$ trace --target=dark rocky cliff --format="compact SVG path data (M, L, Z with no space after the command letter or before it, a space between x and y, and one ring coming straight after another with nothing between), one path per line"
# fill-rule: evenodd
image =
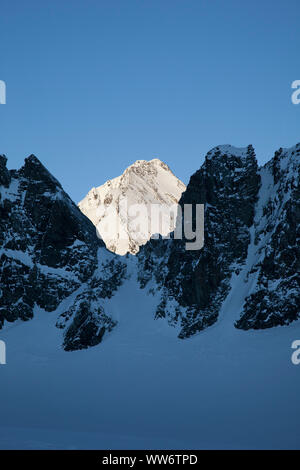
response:
M207 154L204 164L191 178L179 204L205 204L204 247L199 251L186 251L185 240L153 240L141 250L139 275L141 287L145 288L150 280L155 280L157 288L161 294L161 301L156 312L156 317L165 317L171 325L180 324L179 338L186 338L216 322L222 307L230 292L235 299L245 292L241 305L233 307L238 318L234 326L245 329L269 327L286 324L300 317L300 306L299 265L300 261L299 244L299 164L300 144L284 152L281 148L265 167L258 169L253 146L241 149L229 146L216 147Z
M62 301L81 288L81 302L76 298L74 304L69 305L67 309L73 313L69 316L75 324L69 323L64 346L70 349L72 336L79 335L76 344L77 348L95 344L100 341L105 331L114 325L113 321L109 322L106 314L95 315L99 308L85 310L84 305L90 305L90 284L98 266L98 252L100 248L105 255L106 250L102 241L97 238L95 228L91 222L86 218L63 190L60 184L47 170L35 156L31 155L20 170L7 171L5 157L0 155L0 329L5 321L10 322L20 319L27 320L33 317L36 306L50 312L56 310ZM108 281L116 274L112 273L103 284L109 286L101 292L103 299L112 289ZM83 324L90 333L82 333ZM103 327L101 335L97 334L99 327ZM68 325L60 321L60 327ZM80 342L80 333L85 339ZM98 273L99 283L102 275ZM97 321L92 320L97 316Z
M280 149L275 154L274 158L261 169L262 181L262 186L253 229L254 235L255 256L248 274L247 281L252 280L252 286L245 300L241 317L236 323L237 328L248 329L252 328L256 329L267 328L280 325L286 325L299 318L300 314L300 188L299 179L300 143L291 149L287 150Z

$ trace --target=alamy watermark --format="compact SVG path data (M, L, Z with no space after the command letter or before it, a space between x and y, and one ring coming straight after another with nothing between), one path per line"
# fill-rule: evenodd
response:
M0 80L0 104L6 104L6 83L2 80Z
M4 341L0 340L0 365L5 365L6 363L6 343Z
M158 238L160 234L164 239L183 239L186 241L185 246L186 250L200 250L204 244L204 204L184 204L183 207L177 204L172 205L153 203L143 203L133 204L129 202L125 196L120 196L117 205L112 204L112 199L97 208L97 235L110 245L122 241L127 242L129 238L139 244L144 244L151 238Z
M292 103L296 105L300 104L300 80L296 80L292 82L291 88L294 89L296 90L292 93L291 98Z
M291 358L292 363L295 365L299 365L300 363L300 340L294 340L291 346L291 348L295 350L292 355Z

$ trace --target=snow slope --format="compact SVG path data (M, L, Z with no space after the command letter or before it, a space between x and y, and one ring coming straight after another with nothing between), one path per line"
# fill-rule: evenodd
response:
M106 182L105 184L97 188L92 188L87 195L79 204L79 208L96 226L99 234L104 241L108 249L122 256L128 252L133 253L138 252L140 246L144 244L156 233L166 235L174 229L177 213L170 221L169 214L169 208L174 206L174 213L182 193L185 189L185 185L174 175L166 164L157 159L151 161L139 160L127 168L122 175ZM150 208L151 204L159 205L162 213L162 225L152 229L150 222ZM133 206L137 204L145 205L147 209L144 214L135 211ZM141 223L137 221L137 216Z
M109 302L113 318L119 321L118 326L100 345L85 350L66 352L61 348L62 340L55 325L58 311L49 313L39 309L31 322L17 322L4 328L0 334L0 338L7 342L7 365L0 367L1 395L0 448L47 449L79 449L188 448L210 449L215 448L300 448L299 405L300 367L291 363L291 343L300 337L300 322L288 326L259 331L245 331L234 328L234 303L228 305L228 312L212 327L184 341L178 339L176 328L170 328L164 320L152 321L159 296L147 295L140 289L134 273L136 259L129 261L132 275Z

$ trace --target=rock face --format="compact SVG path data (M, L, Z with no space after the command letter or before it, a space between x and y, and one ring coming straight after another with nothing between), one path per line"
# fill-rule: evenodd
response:
M300 160L300 143L294 147L288 150L279 149L272 160L263 167L260 171L262 181L253 229L253 244L250 256L251 263L245 281L251 287L243 305L241 317L236 323L237 328L248 329L252 328L257 329L267 328L279 325L286 325L299 318L300 314L300 189L299 182Z
M199 251L187 251L185 245L186 240L162 241L169 248L165 250L164 260L160 262L166 266L159 266L159 273L166 273L158 282L162 287L162 299L155 315L160 317L165 315L170 323L180 322L182 328L179 334L179 338L186 338L212 324L217 320L220 308L230 289L230 282L232 271L239 270L247 256L247 251L250 240L250 228L253 222L255 205L260 183L255 155L252 147L241 149L228 146L220 146L209 152L201 169L192 176L186 191L180 201L184 213L184 204L205 204L205 228L204 237L205 241L203 249ZM148 269L141 268L141 279L143 271ZM140 257L143 261L143 252ZM148 259L144 257L146 264Z
M90 283L96 279L101 282L101 274L98 269L99 252L106 253L103 243L97 238L94 226L80 211L63 190L60 184L45 168L35 156L31 155L20 170L7 171L5 157L0 155L0 329L5 321L10 322L20 319L27 320L34 316L34 310L38 308L51 312L58 309L63 299L72 324L60 321L60 327L69 327L65 339L66 349L70 348L72 335L69 330L78 334L82 331L83 319L90 329L90 333L86 334L82 344L77 339L76 348L94 344L100 341L105 331L111 329L114 323L109 321L102 311L97 317L97 329L102 328L101 338L91 325L94 312L84 310L84 306L91 302ZM79 289L81 297L75 296L74 304L65 300ZM103 289L101 293L103 299L107 294ZM104 283L109 284L110 275ZM110 285L106 292L113 290Z
M156 233L166 235L174 230L176 218L176 210L173 218L169 218L169 208L177 205L185 186L171 171L167 165L158 159L154 159L150 161L139 160L127 168L121 176L108 181L103 185L97 188L93 188L79 204L80 209L93 223L97 228L100 235L109 250L121 255L128 253L136 254L140 246L144 244ZM162 227L151 227L150 221L151 213L151 204L160 205L162 216ZM144 205L147 210L144 217L133 207L138 204ZM138 223L136 216L138 216L140 223Z
M139 278L143 289L152 279L161 293L161 301L156 312L156 317L165 317L170 324L180 326L179 338L186 338L216 322L222 310L235 309L236 327L245 329L254 328L265 328L289 323L300 317L299 260L299 165L300 144L284 152L281 148L264 168L258 169L254 151L251 146L241 149L229 146L217 147L208 153L202 168L192 176L186 191L179 202L182 207L186 204L205 204L205 243L202 251L185 251L185 240L151 240L138 255L140 261Z

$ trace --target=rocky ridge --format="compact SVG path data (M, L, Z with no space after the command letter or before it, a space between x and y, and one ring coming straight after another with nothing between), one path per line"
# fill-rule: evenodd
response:
M0 155L0 328L7 322L12 322L19 319L25 321L33 318L35 309L39 308L49 312L58 311L64 300L67 308L60 315L58 326L67 330L64 341L65 348L84 347L100 342L104 332L111 329L116 323L109 319L101 307L101 299L110 295L120 280L116 272L120 263L117 259L114 270L109 266L103 265L101 273L98 269L100 252L105 259L107 249L96 235L94 226L82 213L63 190L60 184L47 170L35 156L31 155L20 170L7 170L5 157ZM98 306L91 308L96 292ZM97 287L92 295L92 285ZM73 294L74 300L66 301Z
M287 324L300 317L299 244L299 165L300 143L292 148L276 152L274 158L262 168L258 168L253 147L241 148L220 145L209 152L202 167L192 177L179 203L183 208L185 203L205 205L205 243L202 251L185 251L185 240L151 240L138 255L140 262L139 276L141 287L145 288L151 280L162 295L155 314L156 318L166 318L169 324L180 326L179 338L186 338L200 331L216 322L222 309L235 311L235 326L242 329L265 328Z

